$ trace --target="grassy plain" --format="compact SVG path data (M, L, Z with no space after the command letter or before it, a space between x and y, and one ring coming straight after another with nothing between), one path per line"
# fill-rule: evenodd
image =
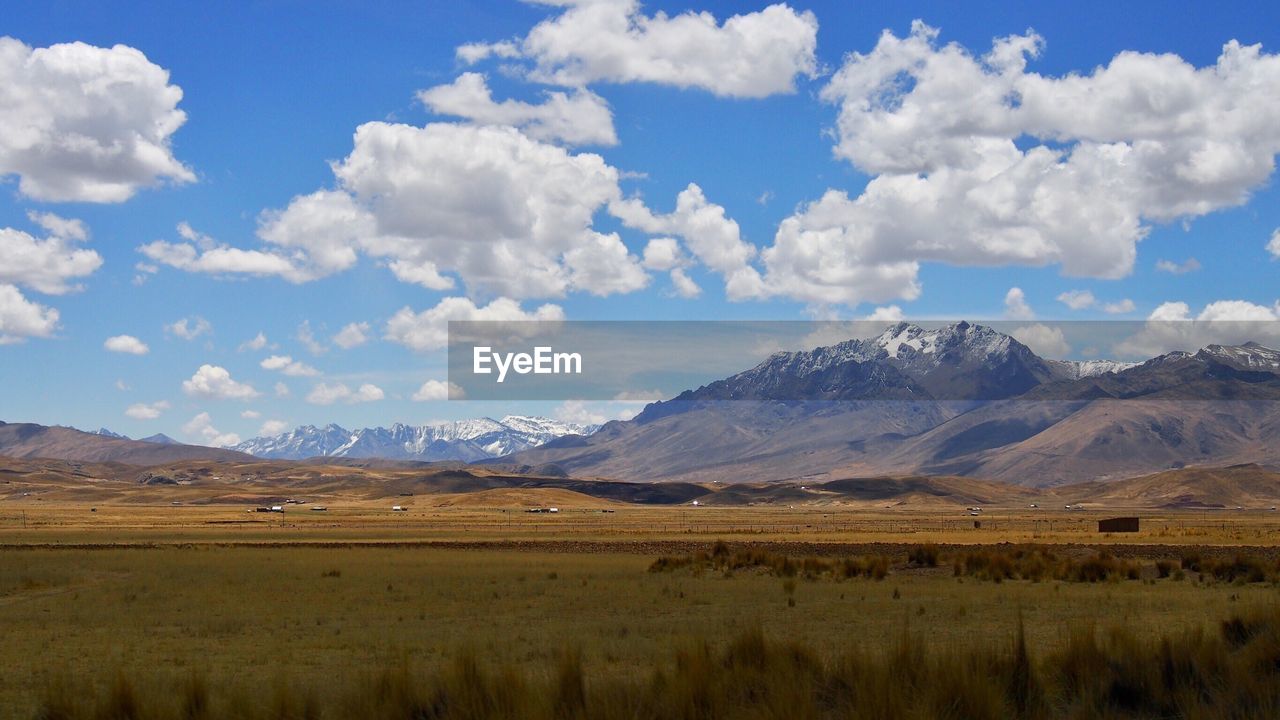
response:
M357 717L352 698L376 705L392 691L387 672L457 674L459 658L470 658L500 686L561 686L566 662L581 671L585 688L601 692L619 682L651 691L655 672L679 677L699 647L719 659L755 632L777 647L798 647L828 668L842 667L850 654L891 655L910 637L934 653L1009 653L1021 622L1034 663L1066 651L1073 636L1105 637L1123 627L1154 648L1160 637L1219 636L1222 620L1241 613L1268 613L1280 595L1274 583L1220 582L1194 574L1154 580L1154 561L1196 553L1225 558L1242 551L1274 564L1280 519L1268 511L1145 512L1140 534L1098 535L1095 512L986 508L978 519L954 509L882 510L823 508L651 508L599 502L550 514L527 514L516 508L458 506L418 497L409 512L393 513L385 502L331 506L323 514L292 505L285 514L247 513L244 507L121 504L84 506L6 503L0 510L0 705L4 717L57 716L57 698L68 701L67 717L99 717L95 698L115 698L124 682L146 707L170 708L176 718L193 682L207 689L206 717ZM999 583L954 576L946 555L967 546L1008 542L1048 544L1065 556L1086 557L1099 545L1144 564L1143 579L1092 583L1010 580ZM762 570L648 572L656 556L707 550L721 537L733 546L806 556L887 555L893 560L884 579L783 578ZM942 544L943 560L937 568L908 565L908 549L925 542ZM456 707L440 716L503 715L493 708L468 715ZM721 670L733 664L716 658L710 665Z

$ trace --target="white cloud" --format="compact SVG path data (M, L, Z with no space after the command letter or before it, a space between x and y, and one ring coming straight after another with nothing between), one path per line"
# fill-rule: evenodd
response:
M50 236L75 241L86 241L90 234L87 227L82 220L64 218L51 212L28 211L27 215L29 219L47 232Z
M1101 302L1089 290L1069 290L1058 295L1057 299L1072 310L1083 310L1093 308L1099 308L1107 314L1126 314L1134 311L1136 307L1133 301L1127 298L1112 302Z
M432 379L423 383L413 395L411 399L417 402L427 402L448 400L451 394L456 398L461 398L463 394L463 389L453 383Z
M58 329L59 311L28 300L16 286L0 283L0 345L17 344L30 337L43 338L49 337Z
M108 338L104 343L104 348L109 351L119 353L139 355L146 355L149 351L149 347L137 338L129 335L120 335Z
M1275 258L1280 259L1280 227L1273 232L1265 249Z
M1209 303L1193 316L1190 306L1183 302L1165 302L1153 310L1141 330L1116 345L1116 353L1123 357L1149 357L1175 350L1194 351L1210 344L1237 345L1252 341L1274 348L1280 348L1280 301L1270 307L1239 300L1223 300Z
M1132 312L1136 309L1136 304L1130 299L1126 298L1119 301L1110 303L1105 303L1101 306L1104 312L1110 314L1124 314Z
M261 394L248 384L235 381L225 368L204 363L190 379L183 382L182 386L185 393L193 396L218 399L250 400L257 397Z
M559 297L572 290L604 295L641 289L649 279L616 234L600 234L593 229L593 215L619 197L618 171L593 154L572 154L561 148L533 140L512 128L432 123L423 128L375 122L357 128L353 153L333 167L342 190L295 198L284 211L264 213L259 235L268 243L293 248L312 260L320 251L343 260L325 265L332 272L354 263L356 249L385 262L397 279L437 290L453 288L455 280L443 273L457 273L472 294L514 297Z
M260 362L260 366L264 369L281 372L287 376L296 377L312 377L320 375L320 371L299 361L294 361L290 356L274 355L266 358Z
M507 298L498 298L482 308L464 297L448 297L441 300L435 307L416 313L406 306L388 320L383 338L420 352L445 348L448 343L448 321L555 321L564 319L563 310L557 305L545 304L530 312L524 311L518 302Z
M246 250L219 243L211 237L199 233L184 222L178 225L178 232L187 242L178 243L158 240L139 246L137 251L155 263L172 267L183 271L223 276L242 274L261 276L278 276L290 282L298 283L314 279L315 275L295 260L280 253L257 250Z
M865 319L869 321L899 322L903 320L905 316L902 309L896 305L889 305L875 308Z
M149 420L158 418L171 405L166 401L161 401L150 404L142 403L136 403L131 405L126 409L124 414L130 418L140 420Z
M201 412L183 426L183 431L187 436L197 438L207 445L217 447L228 447L240 443L240 437L234 433L223 433L213 426L211 416L206 412Z
M263 332L259 332L254 338L244 342L238 347L238 351L243 352L247 350L256 351L264 349L268 345L268 340Z
M30 213L29 218L49 234L43 240L15 228L0 228L0 283L19 285L46 294L59 295L83 289L76 280L90 275L103 265L103 259L97 252L76 246L87 238L87 232L80 221L64 219L50 213Z
M598 425L614 420L629 420L641 411L648 400L638 400L627 399L615 402L607 401L597 401L567 400L551 412L554 418L561 421L586 425Z
M148 258L194 272L275 274L294 282L305 282L351 268L362 253L383 262L398 280L436 290L453 289L460 277L471 297L558 297L577 291L600 295L631 292L645 287L650 279L616 233L596 232L593 217L620 197L619 172L594 153L573 154L562 148L534 140L512 127L433 123L424 127L374 122L357 127L352 153L332 166L340 188L296 197L284 209L261 213L258 235L269 247L260 251L220 247L202 251L191 243L156 243L140 248Z
M978 58L957 45L938 46L937 31L917 21L906 39L885 32L872 52L850 54L821 95L840 107L836 153L873 178L856 198L834 189L781 223L774 245L763 253L770 290L810 302L847 303L918 297L920 262L989 266L1058 264L1066 276L1121 278L1131 273L1138 244L1152 224L1193 217L1242 203L1270 177L1280 145L1280 126L1269 120L1280 112L1280 57L1230 41L1214 66L1197 69L1176 56L1125 52L1086 75L1045 76L1026 70L1027 61L1038 54L1044 42L1033 33L996 40L990 53Z
M738 223L727 216L722 206L708 202L701 188L692 182L678 194L675 211L666 215L655 214L637 198L614 201L609 210L627 226L651 233L664 233L681 236L694 257L711 269L723 275L726 283L726 295L732 300L761 297L764 290L758 271L749 264L756 254L756 248L742 239ZM654 250L653 261L660 264L666 253L679 250L660 244ZM650 262L650 247L645 248L646 265ZM665 241L670 238L659 238L650 242Z
M1087 290L1070 290L1057 295L1057 299L1069 308L1073 310L1079 310L1086 309L1095 305L1097 301L1093 294Z
M117 379L115 382L115 388L120 391L128 391L131 387L122 379Z
M798 12L780 3L759 11L729 17L720 25L710 13L685 12L672 17L660 12L651 16L641 13L639 0L551 0L547 3L567 8L560 14L538 24L522 39L491 44L469 44L458 48L458 57L471 64L492 55L506 59L524 58L534 63L528 75L535 81L576 87L595 82L652 82L684 88L700 88L722 96L755 98L794 91L794 78L798 75L813 76L818 68L815 57L818 23L812 12Z
M195 175L171 154L170 138L186 120L185 113L176 108L184 93L178 86L169 84L169 71L150 62L140 51L124 45L102 48L76 42L34 49L12 38L0 37L0 176L17 175L21 194L42 201L122 202L141 188L166 180L178 183L194 181Z
M1008 319L1019 320L1026 320L1035 318L1035 313L1026 301L1024 292L1019 287L1012 287L1006 294L1004 301L1004 317Z
M668 237L659 237L648 240L643 252L643 264L645 268L657 271L668 271L685 265L689 261L684 256L676 239Z
M282 382L276 382L273 389L274 395L278 398L286 398L290 396L291 392L288 386Z
M1050 327L1039 323L1031 325L1019 327L1010 332L1010 335L1025 345L1038 355L1044 357L1058 359L1067 356L1071 350L1070 345L1066 340L1062 329L1058 327Z
M311 328L309 320L304 320L299 326L295 336L303 345L308 351L314 355L321 355L327 352L328 348L317 339Z
M320 383L315 386L305 399L309 403L319 405L330 405L340 401L350 404L371 402L381 400L385 397L383 390L372 384L362 384L354 391L342 383L331 384Z
M571 145L593 145L612 146L618 143L609 106L603 99L586 89L578 89L570 94L562 92L547 92L544 103L534 104L514 100L494 101L484 75L477 73L464 73L451 84L438 86L418 92L418 99L434 113L461 117L480 125L505 125L520 128L528 137L549 142L559 141Z
M259 431L259 435L268 437L278 435L288 431L290 425L286 422L281 420L267 420L262 425Z
M701 288L693 279L688 276L683 268L676 267L670 271L670 277L675 294L679 297L687 299L692 299L701 295Z
M190 341L200 336L212 332L212 326L207 320L199 316L194 316L181 319L165 326L165 331L178 337Z
M1156 266L1157 271L1166 272L1171 274L1180 275L1196 271L1201 269L1201 264L1196 258L1192 257L1182 263L1178 263L1165 259L1161 259L1157 261Z
M250 410L245 410L240 413L241 418L246 419L257 419L261 417L261 413L255 410L248 409Z
M333 343L343 349L350 349L364 344L369 341L370 324L366 322L359 322L357 323L350 323L342 328L332 339Z

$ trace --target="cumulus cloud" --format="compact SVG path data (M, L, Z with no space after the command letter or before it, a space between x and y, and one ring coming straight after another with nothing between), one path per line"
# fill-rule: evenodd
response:
M596 401L567 400L551 412L554 418L561 421L583 425L599 425L614 420L629 420L641 411L649 400ZM660 395L657 399L662 399Z
M551 0L547 3L566 8L561 13L536 25L524 38L490 44L478 43L460 46L457 56L472 64L492 55L509 60L520 58L530 62L529 77L538 82L579 87L594 82L644 82L703 89L721 96L755 98L794 91L794 80L797 75L813 76L817 69L815 54L818 23L811 11L798 12L781 3L759 11L731 16L720 24L709 12L643 15L638 0Z
M1280 227L1273 232L1265 249L1275 258L1280 258Z
M524 311L518 302L507 298L499 298L482 307L467 298L459 297L446 297L435 306L418 313L405 306L387 321L383 338L420 352L445 348L448 343L448 321L556 321L564 319L564 311L558 306L546 303L532 311Z
M137 251L154 263L186 271L221 276L229 276L239 274L262 276L277 276L294 283L315 279L316 275L307 268L304 263L280 253L260 250L246 250L219 243L208 236L198 233L185 223L179 223L178 232L187 242L173 242L158 240L139 246Z
M433 379L425 381L412 396L412 401L421 402L441 401L450 399L450 395L459 400L464 394L463 389L453 383Z
M385 263L398 280L436 290L453 289L458 275L471 294L513 297L558 297L575 290L600 295L630 292L645 287L648 277L616 233L598 233L593 226L594 215L620 196L618 171L593 154L572 154L565 149L529 138L516 128L435 123L422 127L375 122L358 127L352 153L332 167L341 189L297 197L283 210L264 213L258 235L314 278L346 269L356 262L358 250Z
M273 389L274 395L278 398L286 398L290 396L291 392L288 386L282 382L276 382Z
M207 320L200 316L194 316L181 319L164 327L166 332L188 341L193 340L198 337L212 332L212 326Z
M313 355L321 355L327 352L328 348L321 342L316 337L311 327L309 320L304 320L299 326L295 335L296 339Z
M21 194L42 201L122 202L141 188L165 181L180 183L194 181L195 175L171 154L171 137L187 119L184 112L176 108L184 93L178 86L170 84L168 71L150 62L141 51L121 44L107 49L77 42L35 49L15 39L0 36L0 176L17 175Z
M289 429L289 425L286 421L280 420L267 420L262 424L258 434L261 436L273 436L281 434L285 432Z
M674 211L667 215L656 214L637 198L614 201L609 210L629 227L653 234L679 235L694 257L709 268L725 277L727 298L734 300L761 297L765 292L758 271L749 264L756 255L756 247L742 239L739 224L727 216L724 207L709 202L699 185L691 183L678 194ZM679 248L670 246L671 238L656 238L645 249L645 265L658 270L660 265L679 261Z
M364 344L369 341L370 324L366 322L360 322L356 323L351 323L345 326L337 333L332 338L333 343L343 349L350 349Z
M320 383L313 388L306 398L307 403L319 405L330 405L340 401L349 404L372 402L384 399L385 394L382 389L372 384L362 384L354 391L342 383L330 384Z
M673 290L676 296L686 299L692 299L698 297L701 293L701 288L693 279L689 277L684 269L678 267L670 270L670 276Z
M1070 290L1057 295L1057 299L1069 308L1073 310L1079 310L1086 309L1095 305L1097 301L1094 295L1089 290Z
M1004 301L1004 317L1008 319L1019 320L1034 319L1035 313L1026 301L1025 295L1024 291L1017 287L1012 287L1006 294Z
M245 419L257 419L261 417L261 413L258 411L249 409L241 412L240 416Z
M217 399L249 400L260 396L259 392L248 384L235 381L225 368L204 363L189 380L183 381L182 386L184 392L192 396Z
M136 403L131 405L126 409L124 414L130 418L140 420L150 420L158 418L171 405L166 401L161 401L150 404L142 403Z
M899 322L903 320L905 316L903 311L898 305L889 305L875 308L872 313L868 314L865 319L870 321Z
M1116 345L1116 353L1123 357L1148 357L1176 350L1192 352L1210 344L1237 345L1253 341L1274 348L1280 348L1280 301L1270 307L1240 300L1223 300L1208 303L1195 315L1186 302L1166 302L1154 309L1140 330Z
M247 350L256 351L264 349L267 345L268 341L264 333L260 331L255 337L240 344L238 351L243 352Z
M59 295L80 290L83 286L76 280L89 276L102 266L103 260L97 252L81 247L77 244L87 239L88 233L81 221L64 219L51 213L32 213L28 217L48 235L42 239L15 228L0 228L0 283L22 286L46 294Z
M1043 324L1038 323L1019 327L1010 332L1010 335L1025 345L1038 355L1050 358L1062 358L1070 353L1071 348L1065 337L1061 328L1047 326Z
M676 296L689 299L698 297L701 293L701 288L687 273L686 269L692 264L692 260L686 256L675 238L667 237L658 237L649 240L643 252L643 264L646 269L669 272L673 292ZM647 208L643 211L648 214Z
M872 178L857 197L835 188L781 223L773 246L763 253L769 289L806 301L849 304L919 296L918 264L1059 266L1067 276L1119 278L1131 273L1138 243L1155 223L1190 218L1242 203L1270 177L1280 145L1280 126L1270 121L1280 110L1280 57L1233 41L1226 44L1215 66L1197 68L1176 56L1124 52L1090 73L1049 77L1026 68L1042 50L1044 41L1034 33L997 39L988 54L978 57L957 45L939 45L938 31L918 21L905 39L886 31L869 53L851 53L821 95L839 107L836 153Z
M261 360L260 365L263 369L281 372L285 375L293 377L312 377L320 375L320 371L315 368L298 361L294 361L290 356L274 355Z
M104 343L104 348L111 352L139 355L146 355L149 351L149 347L136 337L128 335L120 335L109 337Z
M1057 299L1072 310L1083 310L1093 308L1097 308L1108 314L1124 314L1132 312L1136 309L1134 302L1127 298L1112 302L1105 302L1098 300L1089 290L1069 290L1058 295Z
M201 412L183 426L183 431L187 436L197 438L207 445L217 447L228 447L240 443L240 437L234 433L223 433L214 427L211 417L208 412Z
M562 92L547 92L544 103L534 104L513 100L495 101L484 75L477 73L464 73L451 84L438 86L418 92L418 99L435 114L461 117L480 125L505 125L520 128L528 137L549 142L563 142L570 145L591 145L612 146L618 143L609 106L601 97L585 89L578 89L570 94Z
M1192 257L1181 263L1179 263L1165 259L1161 259L1157 261L1156 266L1157 271L1178 275L1184 274L1196 271L1201 269L1202 265L1196 258Z
M1119 301L1102 304L1102 310L1108 314L1125 314L1133 312L1136 308L1135 303L1130 299L1126 298Z
M5 345L21 343L27 338L48 338L58 329L59 311L28 300L16 286L0 283L0 345Z

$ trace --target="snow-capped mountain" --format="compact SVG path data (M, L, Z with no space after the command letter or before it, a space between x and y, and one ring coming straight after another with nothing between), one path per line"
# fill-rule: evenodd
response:
M1040 358L1017 339L979 325L958 323L929 331L903 322L874 337L798 352L776 353L753 368L650 406L632 420L613 422L579 442L553 442L506 459L531 466L554 464L573 475L608 477L632 481L659 480L747 482L825 474L854 477L902 474L975 476L1032 485L1132 476L1190 464L1280 463L1280 352L1253 343L1168 353L1136 365L1107 361L1070 362Z
M257 437L239 444L234 449L263 458L278 459L301 459L315 457L379 458L429 461L450 460L471 461L502 456L540 446L553 439L570 435L589 435L599 427L564 422L542 417L507 416L499 420L480 418L423 426L413 426L397 423L389 428L377 427L350 431L332 423L322 428L308 425L274 437Z
M128 437L110 430L107 428L103 427L90 434L93 434L105 437L128 440Z
M930 330L906 322L893 325L874 338L850 340L805 351L776 353L752 369L679 396L678 401L742 399L771 400L980 400L1000 399L1015 396L1047 382L1076 379L1124 369L1128 364L1105 361L1074 362L1042 359L1017 339L985 326L961 322Z

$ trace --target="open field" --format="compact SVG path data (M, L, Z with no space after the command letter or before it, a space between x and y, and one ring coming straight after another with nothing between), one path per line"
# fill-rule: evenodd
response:
M0 499L0 717L941 717L1233 716L1187 709L1246 705L1236 717L1269 717L1280 697L1280 627L1280 514L1265 508L1197 510L1124 506L1122 497L1081 510L1024 502L984 505L977 515L953 502L763 502L739 505L635 504L558 487L513 484L454 493L448 485L504 475L464 475L401 477L342 479L343 471L291 465L278 470L298 477L269 495L270 478L148 484L135 478L87 483L40 467L9 475ZM1098 534L1097 519L1130 513L1142 518L1138 533ZM1183 677L1216 677L1209 689L1159 679L1171 657ZM907 560L927 543L939 557L936 567ZM1035 568L1020 559L995 572L990 558L1028 554ZM1080 567L1118 567L1095 583ZM289 500L283 513L255 513L255 506ZM1086 667L1088 688L1067 677L1075 666ZM904 662L914 668L913 687L901 687ZM1033 702L1018 677L1038 688ZM1147 695L1126 700L1132 683ZM1026 656L1014 642L1022 625ZM712 555L720 539L730 555Z
M719 652L730 639L759 627L767 638L799 644L828 660L855 649L874 652L892 647L904 632L915 633L933 649L958 650L1012 642L1020 617L1036 654L1056 652L1073 633L1126 625L1175 634L1196 630L1215 633L1219 622L1237 611L1273 606L1277 590L1271 583L1201 582L1195 577L1089 583L1009 581L997 583L954 577L950 567L910 567L900 553L884 580L789 580L764 572L648 572L654 556L629 552L555 553L400 547L190 547L8 550L0 552L0 626L5 627L0 702L15 717L30 717L47 683L75 679L96 684L103 693L120 674L144 686L178 688L194 671L221 697L232 688L249 697L268 697L279 685L312 697L323 707L332 707L364 672L401 663L427 671L446 665L460 652L472 653L483 668L508 668L526 677L544 679L564 652L578 652L591 682L647 675L653 668L670 668L673 650L706 641Z
M536 542L540 543L601 541L629 543L726 539L826 543L943 543L976 544L1006 542L1272 546L1280 536L1280 513L1264 510L1153 511L1124 508L1092 510L984 508L976 517L961 508L873 510L825 506L743 507L637 506L590 499L557 505L558 513L528 513L525 507L475 507L468 503L452 504L461 496L435 495L327 505L324 512L311 512L308 504L284 506L284 513L256 513L252 505L82 504L35 501L0 503L0 545L135 543L323 543ZM1097 519L1118 515L1138 515L1142 531L1135 533L1097 533ZM406 512L392 511L392 502L401 503ZM522 499L545 499L533 494Z

